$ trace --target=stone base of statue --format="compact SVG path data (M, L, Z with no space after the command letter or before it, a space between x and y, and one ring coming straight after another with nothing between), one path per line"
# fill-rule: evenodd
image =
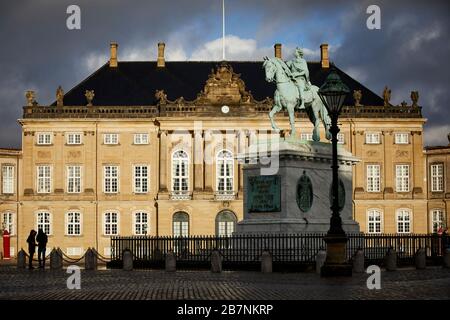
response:
M331 166L332 156L332 147L330 143L278 138L278 139L264 141L250 147L249 152L238 155L238 160L243 164L244 186L244 219L237 224L236 233L243 234L318 233L325 233L330 229L332 172ZM338 146L339 178L339 200L343 229L348 233L359 233L359 225L352 217L352 167L358 160L342 146Z

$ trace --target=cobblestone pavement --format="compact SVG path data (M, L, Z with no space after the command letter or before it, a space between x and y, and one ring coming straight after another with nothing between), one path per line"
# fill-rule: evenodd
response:
M350 278L321 278L313 273L280 273L264 274L256 272L233 271L214 274L208 271L179 271L170 274L160 270L139 270L129 271L117 270L81 271L81 290L67 290L66 281L69 275L64 271L38 270L18 270L14 267L2 266L0 270L0 299L91 299L95 300L124 299L176 299L239 300L244 299L267 300L354 299L450 299L450 270L431 266L425 270L403 269L393 272L381 272L381 290L367 290L366 282L369 274L357 274Z

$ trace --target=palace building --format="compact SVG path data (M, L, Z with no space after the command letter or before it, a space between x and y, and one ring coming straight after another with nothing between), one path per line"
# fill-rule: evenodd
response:
M163 43L158 44L158 61L132 62L118 61L118 44L112 43L108 62L65 94L59 87L54 104L42 105L36 102L34 91L28 91L22 117L19 121L22 128L22 150L0 149L1 179L0 212L3 225L12 233L11 244L13 254L26 246L26 239L31 229L43 228L49 236L48 247L60 247L67 255L78 256L89 247L95 247L101 254L110 255L110 237L116 235L230 235L243 215L243 177L241 165L235 158L260 138L264 139L272 133L268 115L273 105L274 85L266 82L262 61L184 62L165 61ZM450 184L445 176L449 161L449 148L423 150L423 126L425 122L415 94L411 104L391 105L388 88L382 98L338 68L334 66L353 94L347 97L340 120L339 144L361 160L353 169L353 214L362 231L368 233L426 233L436 231L437 224L448 224L447 207ZM328 45L321 45L321 61L308 63L312 83L320 87L333 66L328 59ZM312 126L303 110L296 113L299 139L312 140ZM290 128L287 113L276 115L277 123L284 129ZM278 43L275 47L275 55L281 58L282 48ZM320 138L326 142L323 127ZM430 165L432 176L426 177Z

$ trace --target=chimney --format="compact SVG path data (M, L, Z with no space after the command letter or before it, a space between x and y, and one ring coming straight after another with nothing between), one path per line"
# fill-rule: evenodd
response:
M275 55L276 58L278 58L282 59L282 44L278 43L274 45Z
M115 42L111 42L110 45L110 55L109 66L112 67L116 67L118 66L117 53L118 44Z
M329 64L328 46L328 44L322 44L320 45L321 53L321 64L322 68L329 68L330 65Z
M165 58L164 56L165 44L164 42L160 42L159 44L158 42L158 54L157 63L157 67L165 67Z

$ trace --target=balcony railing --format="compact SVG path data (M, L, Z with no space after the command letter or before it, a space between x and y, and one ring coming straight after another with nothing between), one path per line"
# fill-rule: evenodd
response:
M235 191L227 191L221 190L223 191L216 191L214 195L215 200L221 200L219 201L229 200L233 200L236 198L236 194Z
M172 191L170 194L170 199L173 200L191 200L192 198L192 192L190 191Z

